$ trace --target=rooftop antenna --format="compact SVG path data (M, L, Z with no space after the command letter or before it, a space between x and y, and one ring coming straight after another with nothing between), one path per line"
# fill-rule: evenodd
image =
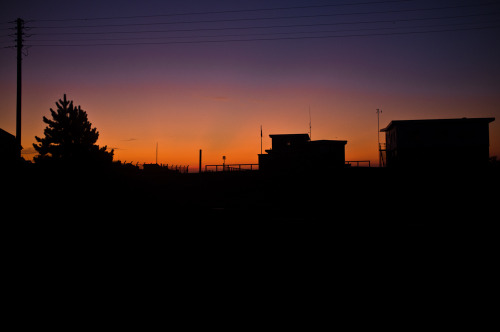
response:
M262 130L262 124L260 127L260 133L261 141L260 139L261 143L260 141L261 144L260 149L261 147L260 151L260 154L262 154L262 139L263 135Z
M379 148L380 146L380 134L379 136L380 131L379 126L379 116L381 112L382 114L382 110L377 108L376 110L377 116L377 128L378 144Z
M156 144L156 164L158 164L158 141Z
M199 173L202 173L202 149L200 149L199 152Z
M378 140L379 158L379 167L382 167L384 163L383 152L385 149L385 148L383 149L380 142L380 137L379 118L381 112L382 114L382 110L377 108L376 110L377 116L377 132Z
M311 115L310 104L309 106L309 132L310 140L312 140L312 132L311 119Z

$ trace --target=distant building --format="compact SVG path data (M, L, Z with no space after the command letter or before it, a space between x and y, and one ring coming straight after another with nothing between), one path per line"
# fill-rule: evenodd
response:
M308 134L282 134L280 135L270 135L272 142L272 149L266 150L267 154L259 154L259 169L263 171L299 171L326 170L334 168L341 168L345 166L345 146L348 141L324 140L311 141Z
M387 167L403 168L414 167L430 168L435 167L478 167L487 165L489 158L489 123L495 120L495 118L462 118L457 119L413 120L393 121L380 132L386 132L386 161Z
M15 162L19 161L20 151L23 148L18 144L15 136L7 132L0 128L0 160L2 164L11 164Z

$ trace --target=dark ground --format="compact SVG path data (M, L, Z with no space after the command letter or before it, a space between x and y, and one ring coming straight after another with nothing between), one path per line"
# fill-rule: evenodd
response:
M241 231L254 231L258 234L271 230L303 230L325 229L329 232L342 230L375 232L382 235L386 232L428 233L473 227L489 227L496 223L498 215L498 193L500 174L496 168L479 171L394 171L376 168L354 168L314 174L264 174L257 171L193 174L129 172L113 170L91 172L84 170L80 171L62 172L46 169L29 168L5 173L3 190L9 196L3 200L5 207L14 214L4 218L19 226L23 223L27 228L48 232L52 227L54 232L64 229L78 233L95 231L155 234L156 236L164 230L204 229L208 231L217 230L222 232Z
M431 253L434 249L455 252L476 252L483 256L495 251L498 220L498 193L500 174L497 169L486 169L481 172L459 171L436 171L432 172L402 171L374 168L355 168L315 174L268 174L259 172L186 174L150 174L139 171L103 171L57 172L52 169L27 168L6 173L3 190L7 194L2 203L2 224L5 241L14 252L36 253L41 252L78 255L101 252L121 254L142 252L149 259L160 253L172 252L179 256L195 254L203 256L206 251L215 250L224 256L241 250L248 254L276 249L286 256L290 251L302 257L306 251L315 255L336 252L345 255L398 255Z
M170 323L235 326L263 326L263 320L273 319L309 328L319 321L335 325L339 319L352 326L426 326L481 326L493 310L481 296L491 294L496 264L499 173L495 169L478 172L395 172L385 169L347 169L325 174L262 174L258 172L195 174L148 174L141 172L59 172L31 168L3 172L2 231L4 285L8 296L8 314L19 324L62 326L96 326L96 320L107 321L110 327L119 324L143 328L152 320Z

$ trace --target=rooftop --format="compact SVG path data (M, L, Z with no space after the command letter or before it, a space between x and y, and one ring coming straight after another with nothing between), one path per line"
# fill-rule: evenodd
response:
M3 139L15 139L15 136L4 130L0 128L0 137Z
M495 117L485 118L467 118L463 118L441 119L432 119L410 120L395 120L391 121L387 127L380 130L380 132L385 132L390 130L394 126L408 124L419 124L430 123L435 124L468 123L489 123L495 120Z
M270 134L269 137L274 138L274 137L279 138L298 138L309 139L309 134Z

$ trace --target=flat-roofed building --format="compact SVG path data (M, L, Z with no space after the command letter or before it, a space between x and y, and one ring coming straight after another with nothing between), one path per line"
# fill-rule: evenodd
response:
M387 127L380 130L386 134L386 161L387 167L401 168L418 167L428 168L451 167L479 167L487 165L489 160L489 123L495 120L495 118L462 118L458 119L403 120L391 121Z
M330 140L321 140L311 141L308 134L275 134L270 136L272 140L272 149L266 150L266 154L259 154L259 169L265 171L301 171L324 170L335 168L341 168L345 166L345 146L348 141Z

